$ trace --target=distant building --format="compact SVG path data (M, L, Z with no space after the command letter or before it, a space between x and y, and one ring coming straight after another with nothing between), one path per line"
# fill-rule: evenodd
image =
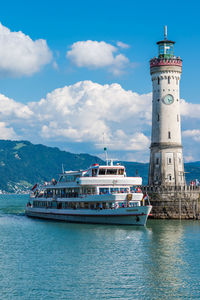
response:
M152 101L153 105L152 110L152 126L150 163L149 172L149 185L158 186L162 185L165 186L181 186L185 185L185 179L183 159L181 137L180 99L179 94L179 86L182 70L182 60L178 57L174 56L174 46L175 42L167 39L167 28L165 25L165 31L164 40L157 42L158 48L158 56L150 60L150 72L152 80L153 93L153 97Z

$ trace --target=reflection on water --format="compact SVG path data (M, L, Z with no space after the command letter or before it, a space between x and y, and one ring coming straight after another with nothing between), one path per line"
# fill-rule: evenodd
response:
M102 299L200 299L199 276L199 263L200 259L199 242L200 225L198 221L167 221L149 220L146 227L118 226L79 224L71 224L29 219L23 214L27 196L0 196L0 241L1 245L0 250L0 299Z
M192 276L191 263L194 257L194 250L190 243L197 242L199 248L200 244L198 238L200 228L199 226L199 222L187 221L181 221L155 220L149 222L149 226L152 230L152 235L147 244L148 245L147 250L148 255L144 261L144 266L145 264L147 277L153 279L149 288L153 289L158 295L162 294L162 299L171 299L175 297L186 299L199 299L200 294L198 270L199 266L199 253L197 258L192 267L197 276L197 277ZM193 237L191 242L191 236Z
M181 273L185 266L184 255L183 227L180 221L176 221L155 221L152 227L152 233L150 238L147 244L147 251L148 255L145 256L144 263L146 270L147 277L154 278L151 282L151 289L153 288L158 294L162 291L164 291L163 296L164 299L168 299L179 293L179 296L182 296L179 292L184 283Z

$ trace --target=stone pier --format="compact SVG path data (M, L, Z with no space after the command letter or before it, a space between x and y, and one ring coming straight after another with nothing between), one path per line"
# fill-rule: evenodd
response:
M149 194L150 202L153 207L151 214L152 214L151 218L156 219L200 219L200 187L192 186L143 186L142 188L143 192Z

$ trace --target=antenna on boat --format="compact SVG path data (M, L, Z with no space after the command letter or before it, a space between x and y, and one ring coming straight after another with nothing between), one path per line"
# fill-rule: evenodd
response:
M64 167L62 162L62 173L64 173Z
M104 146L104 151L105 157L106 165L108 165L108 158L107 147ZM103 133L103 143L105 146L105 133Z
M106 163L108 166L108 157L107 148L105 146L104 149Z

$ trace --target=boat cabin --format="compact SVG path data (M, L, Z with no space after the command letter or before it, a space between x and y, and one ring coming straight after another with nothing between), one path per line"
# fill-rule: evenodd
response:
M93 164L88 170L70 171L66 171L61 174L57 183L55 180L43 187L35 196L34 204L37 208L41 206L63 208L91 208L89 209L106 208L120 207L131 206L137 206L142 199L142 191L137 186L143 184L140 177L126 177L125 167L118 164L113 166L113 163L101 166L98 164ZM128 196L129 198L127 203Z

